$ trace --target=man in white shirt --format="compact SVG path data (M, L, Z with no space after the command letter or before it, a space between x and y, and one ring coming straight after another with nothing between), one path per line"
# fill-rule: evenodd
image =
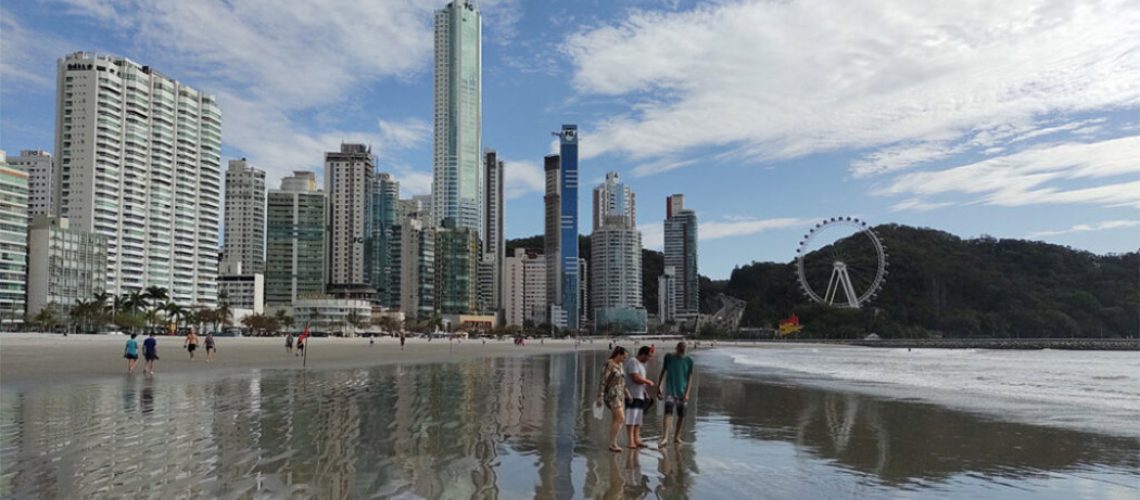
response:
M627 395L625 414L625 424L627 428L629 448L634 449L648 447L641 441L640 432L644 411L650 403L648 388L655 386L654 382L646 377L647 372L645 365L650 359L650 347L643 346L639 349L636 357L628 359L625 364Z

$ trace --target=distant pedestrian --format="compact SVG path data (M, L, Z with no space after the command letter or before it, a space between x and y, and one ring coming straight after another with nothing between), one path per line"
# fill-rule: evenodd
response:
M153 375L155 372L155 361L159 359L157 352L157 342L153 330L144 342L144 360L145 358L144 372Z
M675 353L665 355L661 373L658 379L658 398L664 398L664 413L662 437L659 446L663 448L668 444L670 420L675 410L678 417L674 431L674 442L681 444L685 443L681 438L683 421L692 386L693 362L692 358L686 355L686 344L682 341L677 344Z
M207 355L206 362L210 362L216 353L216 346L214 337L212 333L206 335L205 342L205 347Z
M374 335L370 335L369 338L370 339L369 342L371 348L373 346L375 341L375 337Z
M193 361L194 359L194 353L197 348L199 339L196 333L194 328L191 328L188 333L184 342L184 346L188 351L190 360Z
M302 356L304 351L305 343L305 336L303 335L299 337L296 343L296 356Z
M650 348L646 346L640 346L636 357L625 361L624 368L626 375L626 389L628 396L625 402L625 423L628 435L628 448L633 449L646 447L641 438L640 432L643 421L644 411L651 405L649 388L655 386L654 382L648 379L645 364L650 360Z
M124 357L127 361L128 365L128 375L132 375L139 358L139 348L137 340L136 341L137 334L132 333L127 341L125 346Z
M402 352L404 349L406 338L405 334L402 331L399 336L400 342L400 346Z
M287 354L292 354L294 345L294 338L291 332L286 334L285 345Z
M627 394L626 385L626 379L623 366L629 353L621 346L614 348L605 365L596 404L603 404L610 409L612 414L609 450L619 454L622 450L618 445L617 440L619 432L625 420L624 401Z

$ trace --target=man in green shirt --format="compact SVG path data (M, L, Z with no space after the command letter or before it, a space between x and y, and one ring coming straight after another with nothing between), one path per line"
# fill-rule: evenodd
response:
M686 355L686 344L682 341L677 344L675 353L666 354L658 381L658 397L664 399L664 412L663 429L660 447L664 448L668 444L670 421L675 409L677 416L677 420L674 435L674 441L679 444L685 443L681 438L682 426L686 408L692 386L691 381L693 370L693 360Z

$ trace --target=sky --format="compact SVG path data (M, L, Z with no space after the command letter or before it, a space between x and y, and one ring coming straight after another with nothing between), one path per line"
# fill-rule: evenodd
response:
M542 233L542 157L555 151L553 132L564 123L579 124L583 187L599 184L609 170L618 172L637 194L638 223L646 247L660 249L666 196L681 192L700 219L699 272L723 280L736 266L755 261L790 261L804 232L823 217L854 216L873 224L896 223L941 229L958 235L1037 239L1099 253L1136 251L1140 246L1140 2L1063 0L916 2L909 0L821 1L483 0L483 147L494 148L506 162L506 234L509 239ZM432 13L443 0L182 0L21 0L0 5L0 148L15 156L21 149L53 149L56 60L80 49L126 57L218 98L223 114L223 161L243 157L267 171L271 188L293 170L320 170L324 155L344 141L371 144L381 169L397 176L404 196L428 193L431 185ZM589 232L590 191L582 189L580 228Z

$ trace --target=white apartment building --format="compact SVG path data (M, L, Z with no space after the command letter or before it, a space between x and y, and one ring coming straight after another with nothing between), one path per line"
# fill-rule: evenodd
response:
M76 229L101 233L107 238L107 291L116 294L143 290L150 286L166 288L175 302L184 305L216 306L221 190L221 113L214 98L126 58L77 51L58 60L55 147L57 166L54 170L53 203L58 205L57 215L68 218Z
M519 249L515 249L515 255L505 259L503 280L504 284L504 298L505 320L507 325L522 326L526 320L532 320L536 325L546 321L547 310L546 293L546 259L541 253Z
M49 152L40 150L22 150L19 156L8 158L9 165L23 170L29 174L28 187L28 220L30 224L37 215L47 215L52 214L54 187L52 172L52 157Z
M225 215L223 253L223 262L239 262L244 274L263 273L265 261L266 219L266 195L265 172L248 164L246 158L238 160L230 160L225 177Z
M219 277L219 293L225 295L226 299L232 308L243 310L251 314L262 314L265 310L265 285L263 273L230 274L226 273Z
M325 156L325 189L328 194L329 284L366 284L365 244L367 223L368 191L375 173L375 163L370 147L362 144L342 144L339 152L328 152Z
M631 227L636 227L636 203L635 194L629 186L621 182L618 172L608 172L605 177L605 181L593 189L593 231L603 226L607 218L613 215L622 215L627 216L627 222Z

